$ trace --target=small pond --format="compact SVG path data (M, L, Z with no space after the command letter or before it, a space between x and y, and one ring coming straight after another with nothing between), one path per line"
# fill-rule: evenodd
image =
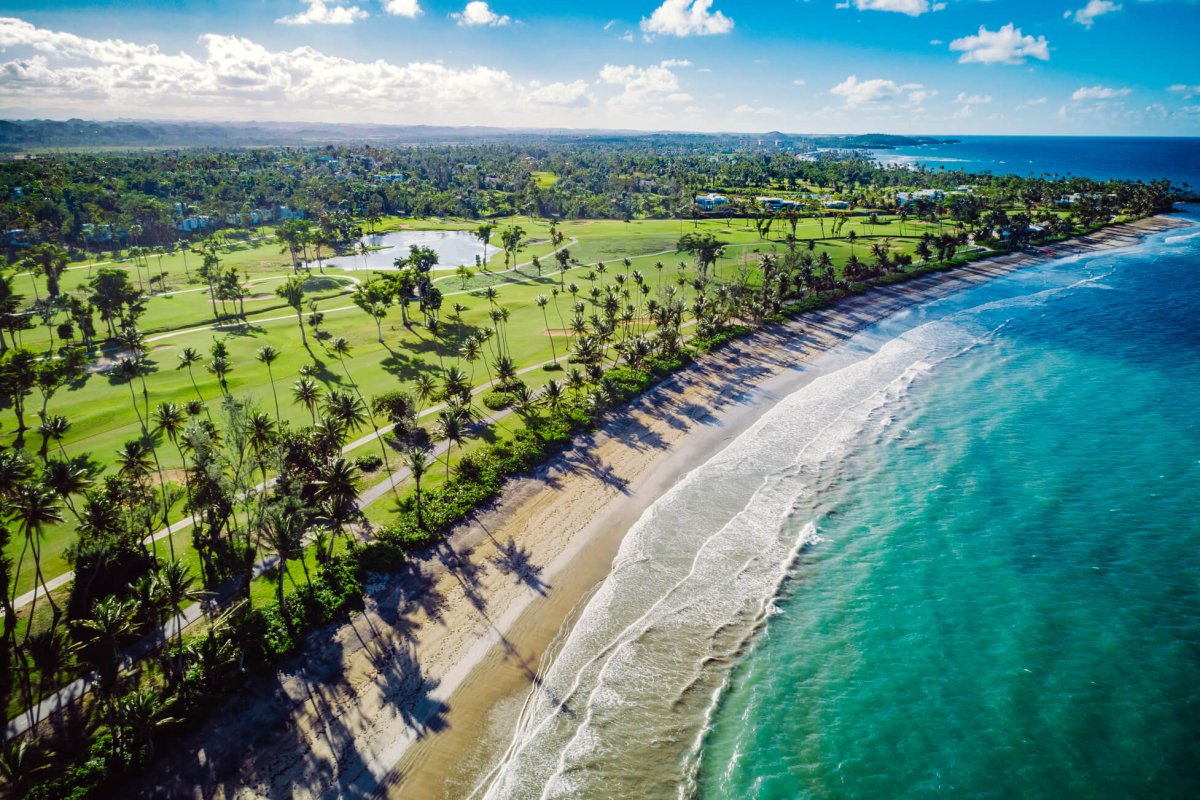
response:
M368 247L373 248L363 255L348 255L324 260L326 265L349 270L392 270L394 259L407 256L411 245L428 247L438 253L439 262L435 270L452 271L461 265L474 266L476 256L483 256L482 243L470 231L433 231L405 230L365 236L360 240ZM497 248L489 243L488 250L489 257L497 252Z

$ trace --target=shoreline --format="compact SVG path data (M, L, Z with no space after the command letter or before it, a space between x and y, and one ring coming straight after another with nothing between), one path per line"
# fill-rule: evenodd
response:
M341 626L310 635L301 664L290 664L268 681L255 681L258 697L200 726L133 789L143 794L204 797L364 795L434 798L467 796L510 745L513 723L549 649L606 576L626 531L662 493L745 431L768 409L818 375L812 364L859 332L901 311L1036 264L1079 253L1109 250L1136 244L1148 235L1185 225L1178 217L1158 216L1112 227L1030 253L1005 254L851 296L825 309L755 331L660 383L531 476L511 482L496 505L479 515L399 576L381 576L370 583L366 611Z

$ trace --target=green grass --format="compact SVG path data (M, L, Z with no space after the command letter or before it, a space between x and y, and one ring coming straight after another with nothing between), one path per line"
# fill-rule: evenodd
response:
M348 388L353 380L366 397L399 388L410 388L418 375L456 363L458 343L472 331L489 326L490 303L481 295L484 284L499 290L499 305L509 308L508 346L519 368L550 360L552 347L536 297L575 282L583 299L591 285L587 277L596 262L605 261L609 271L595 282L612 283L627 257L654 289L681 274L692 276L691 258L674 251L680 235L695 231L714 233L729 245L716 270L725 278L740 266L753 267L762 253L782 252L789 227L776 223L767 242L741 220L567 221L559 224L574 258L585 264L560 275L548 240L531 245L518 255L522 264L537 254L544 264L541 278L531 266L477 276L466 291L452 274L439 279L446 296L442 311L443 329L436 339L419 323L405 329L395 307L383 322L384 343L378 343L374 322L349 301L350 279L365 277L331 268L323 277L313 265L312 281L325 318L322 329L351 343L351 352L344 364L308 330L308 350L301 344L295 313L272 294L274 288L291 274L291 265L273 238L233 245L221 258L248 275L252 297L245 302L249 325L227 321L214 327L211 303L204 287L187 281L182 253L162 258L168 286L183 293L150 296L142 325L150 340L146 385L151 409L161 401L184 402L201 396L215 413L222 396L217 380L200 365L195 366L195 389L186 371L176 369L178 352L187 345L207 354L215 338L225 338L233 365L227 388L233 396L247 397L273 415L277 394L282 419L301 426L312 421L307 411L291 401L290 390L304 364L316 367L316 379L327 389ZM140 381L129 384L95 371L77 385L64 388L48 404L49 413L65 415L73 425L62 445L69 456L87 454L104 469L112 471L115 451L125 442L141 435L137 412L145 414ZM872 226L857 218L843 228L862 237L854 250L865 260L871 240L889 239L895 251L911 252L920 234L937 226L909 221L902 239L897 222ZM63 554L75 537L72 523L46 529L44 570L48 579L68 569ZM380 228L473 229L478 223L455 220L398 220L384 219ZM571 317L571 296L563 291L547 308L550 327L559 330ZM532 239L548 239L548 222L522 217L498 221L498 225L520 224ZM16 420L9 408L0 410L0 445L14 445ZM253 354L267 342L282 352L272 369L274 382ZM86 282L89 266L78 265L63 276L63 289L73 292ZM847 242L823 240L817 245L840 264L851 254ZM45 349L50 343L44 326L22 334L25 346ZM800 240L821 238L820 224L804 219L795 232ZM181 465L176 450L165 441L158 456L167 470ZM538 370L523 376L534 387L555 376ZM32 589L32 570L23 570L16 592ZM33 297L29 275L17 278L17 289ZM481 362L472 370L477 386L489 379ZM29 399L31 425L42 401L36 392ZM36 451L41 438L30 430L25 446ZM554 337L558 356L566 352L566 337ZM497 253L490 259L493 269L502 269L503 257ZM201 259L189 253L187 267L194 271ZM456 302L466 307L458 321L451 310ZM13 541L7 555L18 557L21 543ZM158 273L158 258L149 258L154 272ZM38 279L38 291L44 295L44 281ZM354 454L378 448L372 443Z

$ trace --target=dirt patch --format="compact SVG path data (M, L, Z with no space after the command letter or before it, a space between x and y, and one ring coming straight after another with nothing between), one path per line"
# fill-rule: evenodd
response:
M260 293L246 297L245 300L250 301L262 301L276 298L276 295L272 293Z

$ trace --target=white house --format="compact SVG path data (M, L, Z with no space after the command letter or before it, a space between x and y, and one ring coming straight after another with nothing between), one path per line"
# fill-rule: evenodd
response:
M896 193L896 202L898 206L902 206L907 205L917 200L928 200L934 202L938 202L945 198L945 193L940 190L934 189L926 189L909 193L905 192Z
M707 211L712 211L728 205L729 200L725 196L710 192L706 195L700 196L696 196L694 199L695 204Z

